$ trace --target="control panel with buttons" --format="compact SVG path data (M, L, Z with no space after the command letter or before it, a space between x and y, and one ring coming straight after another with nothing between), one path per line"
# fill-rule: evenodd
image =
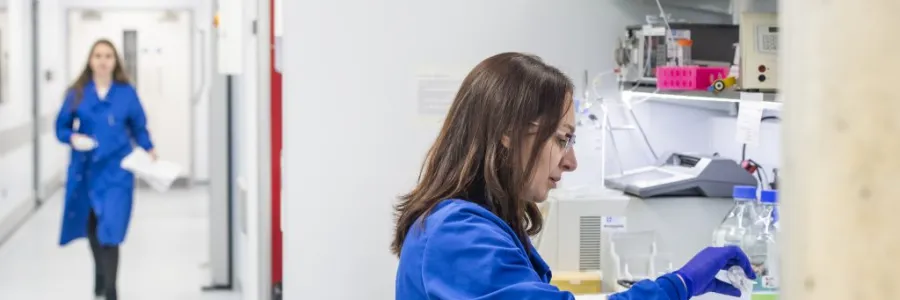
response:
M777 13L743 13L740 20L740 29L741 71L740 82L742 90L761 92L774 92L777 88L777 57L779 28L777 22Z

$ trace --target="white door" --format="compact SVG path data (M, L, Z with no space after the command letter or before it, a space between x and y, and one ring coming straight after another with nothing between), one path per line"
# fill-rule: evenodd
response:
M162 159L178 163L185 170L189 170L192 164L192 144L191 137L192 125L191 104L192 75L191 47L192 31L190 13L186 11L133 11L71 10L69 16L69 82L74 81L86 65L91 45L99 39L109 39L116 47L121 58L129 58L124 64L140 97L148 118L148 126L158 153Z
M9 66L8 68L9 60L9 31L8 18L6 9L0 10L0 104L9 101Z

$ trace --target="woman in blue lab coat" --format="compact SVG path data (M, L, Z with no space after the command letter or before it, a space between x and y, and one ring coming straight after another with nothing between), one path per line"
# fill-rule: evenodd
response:
M536 203L543 202L565 173L576 169L577 163L573 148L576 124L572 97L573 85L563 73L534 56L516 53L504 53L486 59L474 68L464 80L450 108L438 137L427 154L419 182L396 206L397 220L392 249L400 260L396 280L396 299L574 299L573 295L550 284L551 272L528 238L541 230L543 218ZM715 278L717 271L736 265L741 266L749 277L755 278L747 258L737 247L705 249L678 271L656 279L638 282L628 291L609 297L618 300L683 300L709 292L739 295L739 290Z
M134 88L129 82L117 52L112 43L106 40L99 40L93 45L85 68L68 90L56 121L56 134L59 141L71 145L70 163L68 167L60 245L65 245L78 238L88 237L95 263L95 296L111 300L117 300L116 282L119 256L119 245L124 241L131 217L134 188L134 175L120 166L122 159L130 153L136 145L146 150L155 158L144 111Z

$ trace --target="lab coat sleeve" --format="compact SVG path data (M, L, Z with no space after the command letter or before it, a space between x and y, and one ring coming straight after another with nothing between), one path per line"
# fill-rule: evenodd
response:
M154 146L151 140L147 127L147 122L146 115L139 98L135 93L134 100L129 112L130 118L129 123L131 132L136 143L142 148L148 151L152 150Z
M551 300L556 299L575 300L574 296L569 292L561 291L554 286L543 282L536 272L532 269L527 256L512 237L492 221L474 214L458 213L445 219L443 224L433 227L434 232L430 235L426 244L423 258L422 271L425 290L430 299L471 299L475 300L516 299L522 300L535 299Z
M687 289L682 280L676 274L667 274L654 281L646 280L641 281L632 286L629 290L619 293L611 295L608 300L688 300Z
M68 92L58 113L55 126L57 139L62 143L69 144L73 133L73 126L75 117L75 113L73 108L74 102L74 93Z

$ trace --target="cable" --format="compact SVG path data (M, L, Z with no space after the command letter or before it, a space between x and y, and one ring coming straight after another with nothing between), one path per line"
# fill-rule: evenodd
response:
M648 137L640 123L637 119L637 117L633 109L629 107L629 112L634 120L635 120L635 124L637 128L641 134L643 140L654 158L654 160L659 160L659 158L651 143L650 142Z
M748 159L746 157L747 144L743 142L742 146L741 155L741 160L742 162ZM769 115L771 116L763 116L759 122L763 122L769 120L779 120L780 122L780 118L777 116Z
M624 174L623 160L621 158L620 152L616 142L615 137L612 133L611 124L608 117L605 118L606 126L606 130L601 130L601 134L608 134L615 153L615 157L617 161L620 173ZM604 128L603 124L595 114L590 114L588 117L592 122L596 128ZM605 149L602 151L606 151Z
M773 180L770 184L770 188L774 190L777 190L779 186L778 182L779 182L778 174L779 172L778 168L773 168Z
M758 180L759 184L758 185L759 187L763 187L765 184L761 175L760 176L761 170L762 169L758 169L756 173Z
M752 174L755 173L759 181L759 187L763 188L767 185L772 185L768 180L768 175L765 170L760 164L753 160L747 158L747 144L743 142L741 150L741 164L746 170ZM760 123L769 120L780 120L779 116L765 116L760 119Z
M742 143L741 160L741 161L745 161L746 159L746 155L747 145L745 142L743 145Z
M666 28L666 32L667 44L670 42L674 42L674 38L672 35L671 31L671 27L669 23L668 17L662 5L660 0L655 0L655 1L660 12L660 15L663 20L664 24Z
M757 165L759 169L758 173L762 174L762 176L761 176L764 181L761 183L763 186L768 185L769 181L768 175L766 171L765 172L765 168L758 164Z
M746 161L757 170L755 170L755 172L759 181L760 188L761 187L765 187L768 183L768 175L765 170L765 169L762 165L755 161L751 159Z

